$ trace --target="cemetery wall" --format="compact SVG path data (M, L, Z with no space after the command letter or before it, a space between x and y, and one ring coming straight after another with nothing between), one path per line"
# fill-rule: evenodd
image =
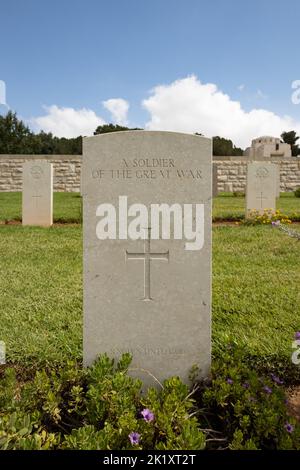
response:
M82 155L6 155L0 154L0 192L22 191L22 166L24 162L31 160L44 160L53 163L54 179L53 177L54 187L54 191L61 192L80 192L81 169Z
M214 157L213 160L217 165L218 181L218 191L235 192L245 192L246 186L246 178L247 164L249 161L249 157ZM277 163L280 167L280 192L288 192L293 191L300 187L300 158L287 158L280 160L277 158L269 158L262 161Z
M6 155L0 154L0 191L10 192L11 191L21 191L22 187L22 165L24 161L33 160L46 160L54 164L54 191L69 192L80 192L81 169L82 155ZM249 160L248 157L214 157L213 160L217 163L218 173L218 187L219 191L237 192L241 191L244 192L246 183L246 165ZM295 191L300 185L300 159L292 158L287 158L278 161L278 158L265 160L280 163L280 168L281 192Z

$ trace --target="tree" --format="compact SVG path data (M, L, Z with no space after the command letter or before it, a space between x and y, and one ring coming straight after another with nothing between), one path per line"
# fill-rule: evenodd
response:
M300 155L300 149L298 144L297 143L298 139L299 141L299 135L298 137L295 131L290 131L288 132L283 132L281 135L283 142L288 144L291 145L292 155L293 156L295 156Z
M121 126L117 124L108 123L110 124L105 124L101 126L98 126L94 133L94 135L107 133L114 132L124 131L135 130L143 130L140 128L129 128L125 126Z
M214 136L216 137L213 137L213 155L218 156L239 156L243 155L243 151L240 147L235 147L230 139L226 139L218 136Z
M34 152L34 135L29 129L23 122L24 121L18 119L16 114L10 111L4 116L0 116L0 153L6 154L4 153L10 154L14 153L18 154L29 154Z
M0 153L5 154L78 154L82 154L82 140L81 136L74 138L59 138L49 133L42 132L35 134L24 124L22 120L19 120L16 114L10 111L4 116L0 116Z

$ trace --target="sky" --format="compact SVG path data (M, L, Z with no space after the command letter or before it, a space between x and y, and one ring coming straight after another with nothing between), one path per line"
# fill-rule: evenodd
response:
M0 113L12 108L35 132L42 130L61 136L91 135L98 125L110 122L153 130L166 130L192 133L199 132L209 137L217 135L232 139L235 144L244 148L250 144L251 139L263 135L279 136L283 131L294 129L300 134L300 71L298 58L300 45L300 0L253 0L246 2L238 0L116 0L112 2L100 0L0 0Z

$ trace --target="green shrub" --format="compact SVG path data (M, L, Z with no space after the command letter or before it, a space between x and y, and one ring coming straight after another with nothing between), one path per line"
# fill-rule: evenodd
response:
M34 378L20 387L13 369L7 367L0 381L0 449L101 449L203 449L205 445L205 435L200 431L197 419L190 416L194 406L188 387L176 377L165 381L161 391L150 389L145 396L141 394L142 382L128 375L128 368L132 358L126 353L117 364L104 354L90 369L82 369L74 363L69 363L65 367L47 371L37 371Z
M241 360L244 352L232 346L228 348L221 360L216 360L212 371L213 375L211 386L204 391L202 398L204 406L217 418L214 422L214 426L226 435L231 449L300 449L300 428L295 419L288 415L285 394L283 388L283 381L273 373L268 376L260 376L256 371Z
M221 359L215 359L212 371L212 381L191 391L177 376L165 381L160 389L150 388L145 395L141 393L142 382L128 375L131 359L129 354L124 354L118 364L104 354L90 369L82 369L80 365L71 362L62 367L36 372L34 377L24 382L10 366L2 370L0 381L0 449L59 449L114 450L123 449L194 450L207 448L252 449L300 449L300 426L288 415L283 387L279 378L273 373L261 374L245 360L245 352L231 347L226 349Z
M300 187L296 190L295 191L294 193L296 197L300 198Z

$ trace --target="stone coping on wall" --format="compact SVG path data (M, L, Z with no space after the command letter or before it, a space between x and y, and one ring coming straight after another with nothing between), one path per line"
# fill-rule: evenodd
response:
M0 154L0 160L3 159L3 160L7 159L16 160L16 159L25 160L29 159L32 160L39 160L43 159L48 160L58 160L60 159L65 161L68 160L76 160L81 161L82 159L82 155L57 154Z
M82 155L80 154L71 155L67 154L0 154L0 159L20 159L24 160L31 159L31 160L38 159L48 159L75 160L82 161ZM229 161L238 163L241 162L248 162L253 160L246 156L213 156L213 161ZM285 158L277 157L271 157L269 158L265 158L260 160L267 161L278 162L295 163L300 162L300 157L283 157Z

